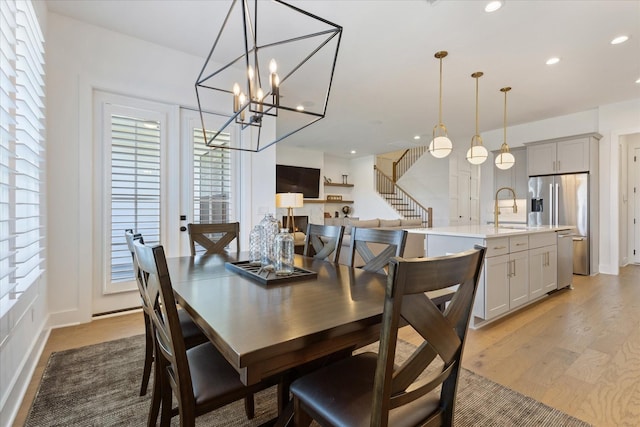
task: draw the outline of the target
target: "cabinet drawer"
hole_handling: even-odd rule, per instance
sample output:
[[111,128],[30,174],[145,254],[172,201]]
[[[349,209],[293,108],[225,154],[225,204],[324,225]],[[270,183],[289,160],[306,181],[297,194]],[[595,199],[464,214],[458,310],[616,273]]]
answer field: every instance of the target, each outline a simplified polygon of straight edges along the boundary
[[556,232],[550,232],[548,233],[534,233],[529,236],[529,248],[535,248],[552,245],[556,244]]
[[524,235],[522,236],[513,236],[509,238],[509,244],[510,252],[516,252],[526,250],[529,248],[529,236]]
[[500,238],[491,239],[487,240],[485,245],[487,250],[486,251],[485,257],[490,257],[507,254],[509,253],[509,237],[504,237]]

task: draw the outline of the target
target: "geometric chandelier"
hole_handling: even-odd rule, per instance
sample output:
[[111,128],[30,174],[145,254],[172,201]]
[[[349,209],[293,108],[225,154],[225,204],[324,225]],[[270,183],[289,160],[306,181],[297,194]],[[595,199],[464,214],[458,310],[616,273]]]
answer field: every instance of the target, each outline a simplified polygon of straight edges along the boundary
[[[255,152],[259,152],[325,117],[342,31],[342,27],[282,1],[233,0],[195,84],[197,101],[205,142],[208,147]],[[222,112],[225,117],[224,125],[208,125],[206,111]],[[270,129],[264,134],[276,136],[263,138],[262,128]],[[232,133],[237,136],[230,139]]]

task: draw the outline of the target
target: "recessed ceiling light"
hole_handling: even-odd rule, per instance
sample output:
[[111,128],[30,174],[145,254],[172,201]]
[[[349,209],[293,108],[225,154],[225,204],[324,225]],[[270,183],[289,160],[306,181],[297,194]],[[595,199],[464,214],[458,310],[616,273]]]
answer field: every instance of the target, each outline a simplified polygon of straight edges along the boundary
[[356,154],[356,150],[352,150],[351,149],[350,154]]
[[501,8],[505,2],[501,1],[491,1],[485,5],[485,12],[489,13],[494,12]]
[[640,78],[639,78],[634,82],[640,84]]
[[629,38],[629,37],[625,35],[621,35],[621,36],[616,37],[610,42],[613,46],[614,45],[620,44],[626,42]]
[[552,65],[556,64],[560,62],[560,58],[556,57],[551,57],[553,58],[549,58],[546,62],[546,65]]
[[415,140],[419,140],[421,138],[420,135],[416,135],[412,138]]

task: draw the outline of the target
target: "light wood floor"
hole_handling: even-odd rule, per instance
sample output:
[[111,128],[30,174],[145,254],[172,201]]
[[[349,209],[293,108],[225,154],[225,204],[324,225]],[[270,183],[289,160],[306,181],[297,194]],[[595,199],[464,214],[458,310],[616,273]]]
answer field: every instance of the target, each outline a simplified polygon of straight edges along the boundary
[[[510,316],[478,330],[470,330],[465,350],[463,366],[494,381],[538,400],[596,426],[640,426],[640,266],[629,266],[622,269],[619,276],[601,275],[593,277],[574,276],[574,289],[560,291]],[[53,330],[13,426],[22,426],[49,356],[53,352],[143,333],[142,313],[138,312],[94,321],[88,324]],[[415,337],[405,330],[401,337],[410,341]]]

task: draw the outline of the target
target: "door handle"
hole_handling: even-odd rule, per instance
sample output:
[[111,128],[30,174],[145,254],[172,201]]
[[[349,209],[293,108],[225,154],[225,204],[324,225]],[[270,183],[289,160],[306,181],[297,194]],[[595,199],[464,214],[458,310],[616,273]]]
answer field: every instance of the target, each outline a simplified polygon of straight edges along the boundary
[[183,232],[187,231],[187,228],[185,226],[181,226],[180,229],[181,232]]

